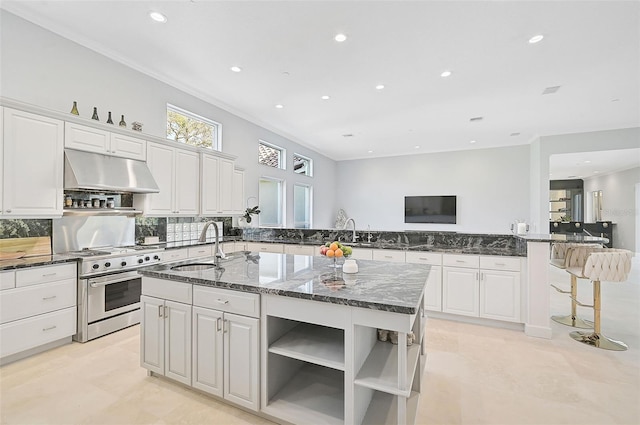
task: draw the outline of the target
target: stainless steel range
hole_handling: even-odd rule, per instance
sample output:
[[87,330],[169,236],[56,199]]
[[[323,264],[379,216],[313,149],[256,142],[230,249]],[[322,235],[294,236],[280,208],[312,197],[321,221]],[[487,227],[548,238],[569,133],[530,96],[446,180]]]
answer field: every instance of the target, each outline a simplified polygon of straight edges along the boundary
[[77,334],[72,338],[80,342],[84,342],[130,326],[140,322],[141,277],[135,270],[144,266],[161,263],[163,248],[134,246],[128,247],[99,247],[66,253],[81,257],[78,263],[78,307]]

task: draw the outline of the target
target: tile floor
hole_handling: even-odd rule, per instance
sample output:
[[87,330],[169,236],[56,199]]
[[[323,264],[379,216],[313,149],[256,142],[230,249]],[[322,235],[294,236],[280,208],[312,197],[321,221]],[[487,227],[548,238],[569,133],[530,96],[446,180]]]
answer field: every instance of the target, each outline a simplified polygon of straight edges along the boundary
[[[631,347],[626,353],[600,350],[577,343],[568,336],[570,328],[552,322],[553,338],[548,340],[527,337],[521,332],[431,318],[427,324],[428,358],[417,424],[607,424],[640,424],[640,263],[636,257],[629,282],[618,284],[602,284],[603,331],[611,337],[625,341]],[[267,424],[271,422],[159,378],[149,377],[139,365],[139,325],[84,344],[73,343],[0,368],[0,424]],[[566,296],[550,290],[553,314],[566,313],[570,307]],[[578,294],[588,301],[591,295],[590,282],[580,281]],[[552,280],[569,283],[565,272],[551,267]],[[590,311],[579,309],[588,318]]]

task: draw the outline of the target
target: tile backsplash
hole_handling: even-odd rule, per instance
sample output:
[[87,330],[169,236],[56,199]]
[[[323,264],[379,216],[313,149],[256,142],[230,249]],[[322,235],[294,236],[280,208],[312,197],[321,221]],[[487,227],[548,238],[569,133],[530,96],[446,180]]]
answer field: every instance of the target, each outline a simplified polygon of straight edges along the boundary
[[[207,221],[223,222],[223,234],[227,236],[231,235],[232,229],[232,217],[168,217],[164,218],[138,217],[136,220],[136,232],[135,239],[138,244],[144,243],[145,236],[158,236],[160,242],[165,242],[170,246],[191,245],[196,243]],[[208,240],[213,240],[214,234],[213,226],[208,229]]]

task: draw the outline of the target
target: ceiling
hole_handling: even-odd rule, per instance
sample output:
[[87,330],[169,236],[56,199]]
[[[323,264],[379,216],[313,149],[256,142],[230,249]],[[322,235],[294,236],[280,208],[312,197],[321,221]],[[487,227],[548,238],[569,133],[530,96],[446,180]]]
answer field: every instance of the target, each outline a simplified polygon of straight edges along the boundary
[[550,160],[549,169],[550,173],[549,180],[582,179],[588,179],[629,169],[640,166],[640,148],[636,149],[627,149],[593,152],[586,152],[551,155]]
[[[259,1],[1,1],[2,8],[261,125],[336,160],[509,146],[527,144],[539,136],[640,126],[640,2],[596,1]],[[164,24],[150,20],[149,11],[161,11],[168,19]],[[533,45],[528,40],[539,33],[545,38]],[[348,37],[342,44],[333,39],[340,32]],[[554,94],[542,94],[546,88],[560,86]],[[446,69],[453,73],[447,78],[440,77]],[[242,72],[230,71],[231,66],[242,67]]]

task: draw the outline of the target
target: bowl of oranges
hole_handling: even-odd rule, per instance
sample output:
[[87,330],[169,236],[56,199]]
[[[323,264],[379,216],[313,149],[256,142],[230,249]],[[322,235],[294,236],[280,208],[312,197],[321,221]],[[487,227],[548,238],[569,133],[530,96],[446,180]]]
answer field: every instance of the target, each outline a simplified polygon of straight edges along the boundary
[[337,241],[332,242],[327,242],[320,250],[320,254],[329,258],[333,259],[332,267],[336,268],[341,267],[342,263],[338,264],[337,260],[349,257],[352,253],[352,248],[348,246],[344,245]]

